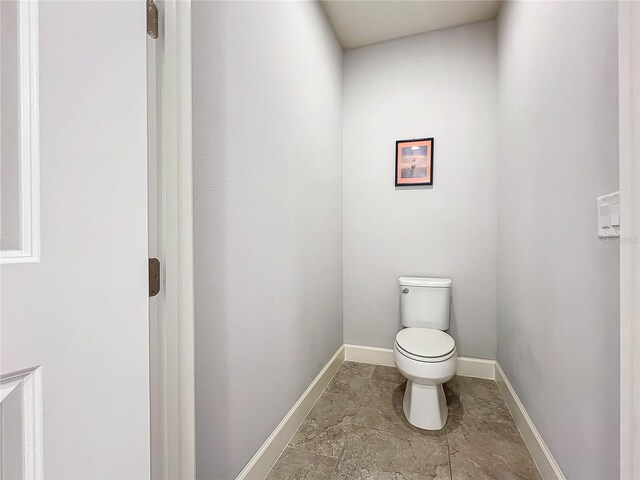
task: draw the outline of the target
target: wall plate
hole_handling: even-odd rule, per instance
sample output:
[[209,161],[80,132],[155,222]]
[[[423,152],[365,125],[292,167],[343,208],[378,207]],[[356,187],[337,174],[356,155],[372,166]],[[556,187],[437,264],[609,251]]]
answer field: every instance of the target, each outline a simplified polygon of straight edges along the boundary
[[620,223],[620,204],[619,191],[598,197],[597,198],[598,237],[604,238],[619,237]]

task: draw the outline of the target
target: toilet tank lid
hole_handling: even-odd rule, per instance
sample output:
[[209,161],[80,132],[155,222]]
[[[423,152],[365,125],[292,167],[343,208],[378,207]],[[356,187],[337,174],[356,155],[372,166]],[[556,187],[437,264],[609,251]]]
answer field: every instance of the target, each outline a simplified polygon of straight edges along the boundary
[[399,286],[405,286],[432,287],[446,288],[450,287],[452,283],[451,279],[445,278],[414,277],[399,277]]

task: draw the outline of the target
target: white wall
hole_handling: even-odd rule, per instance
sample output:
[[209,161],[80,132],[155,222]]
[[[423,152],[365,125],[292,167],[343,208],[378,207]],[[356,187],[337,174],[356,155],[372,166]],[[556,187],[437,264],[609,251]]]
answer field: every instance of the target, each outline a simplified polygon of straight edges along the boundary
[[619,478],[619,241],[598,239],[596,231],[596,196],[618,190],[617,27],[615,2],[509,2],[504,4],[499,19],[499,110],[498,281],[498,360],[567,478],[594,479]]
[[[496,243],[497,79],[496,28],[494,20],[414,36],[347,51],[344,60],[344,325],[345,343],[391,348],[399,327],[399,298],[397,280],[401,275],[442,276],[453,279],[451,329],[461,355],[494,359],[496,349]],[[435,137],[434,187],[394,187],[395,140]]]
[[342,52],[317,2],[196,2],[192,4],[193,34],[194,226],[195,245],[197,478],[233,478],[253,455],[342,342]]

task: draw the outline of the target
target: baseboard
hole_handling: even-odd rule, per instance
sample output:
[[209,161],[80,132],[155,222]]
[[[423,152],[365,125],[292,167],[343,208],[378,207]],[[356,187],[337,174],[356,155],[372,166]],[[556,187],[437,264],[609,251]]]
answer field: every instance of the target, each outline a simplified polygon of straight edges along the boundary
[[484,359],[468,357],[458,357],[457,360],[456,371],[456,375],[470,377],[495,380],[495,371],[496,361]]
[[345,360],[361,363],[365,363],[386,366],[390,366],[394,367],[395,365],[393,358],[393,350],[389,349],[356,345],[345,344]]
[[495,365],[495,375],[496,381],[522,436],[541,475],[544,480],[565,480],[565,477],[550,451],[527,412],[504,372],[497,362]]
[[[345,360],[364,363],[387,366],[395,366],[392,349],[345,344]],[[457,357],[456,375],[495,380],[495,361],[468,357]]]
[[343,344],[323,368],[276,428],[236,478],[236,480],[261,480],[265,478],[305,418],[345,359],[345,347]]

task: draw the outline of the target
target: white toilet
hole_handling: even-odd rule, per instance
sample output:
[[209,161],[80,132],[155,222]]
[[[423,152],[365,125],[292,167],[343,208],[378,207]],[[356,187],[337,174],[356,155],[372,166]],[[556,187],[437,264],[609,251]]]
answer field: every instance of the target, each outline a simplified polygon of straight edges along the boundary
[[438,430],[443,428],[447,419],[447,405],[442,385],[455,375],[457,354],[454,339],[443,331],[449,329],[449,317],[451,280],[442,278],[399,277],[401,321],[405,328],[397,334],[394,346],[394,361],[398,370],[408,379],[403,404],[404,412],[409,423],[420,428],[430,430]]

